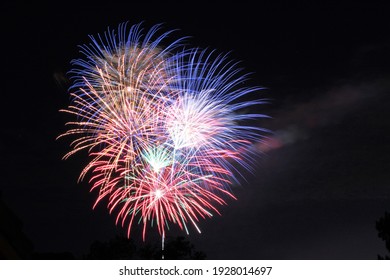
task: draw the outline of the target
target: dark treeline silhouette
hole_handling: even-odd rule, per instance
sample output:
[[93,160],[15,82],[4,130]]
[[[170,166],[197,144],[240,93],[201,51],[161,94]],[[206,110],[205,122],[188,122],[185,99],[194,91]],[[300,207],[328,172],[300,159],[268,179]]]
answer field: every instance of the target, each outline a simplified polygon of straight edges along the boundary
[[[206,254],[200,251],[196,251],[194,245],[192,244],[182,236],[166,239],[164,249],[162,252],[161,244],[145,242],[137,246],[133,239],[129,239],[124,236],[118,235],[107,241],[94,241],[90,246],[89,252],[83,255],[80,259],[91,260],[155,260],[164,258],[165,259],[177,260],[184,259],[206,259]],[[67,260],[78,259],[72,252],[33,252],[29,258],[39,260]]]
[[[94,241],[90,246],[89,252],[83,255],[80,259],[105,260],[138,259],[142,260],[155,259],[162,259],[163,254],[165,259],[205,259],[206,255],[202,252],[196,251],[193,244],[181,236],[166,239],[163,253],[161,247],[161,242],[155,244],[148,242],[139,242],[138,246],[133,240],[126,237],[118,235],[108,241]],[[60,252],[54,251],[44,252],[38,251],[34,248],[33,243],[23,230],[23,223],[9,207],[4,202],[0,191],[0,259],[52,260],[66,260],[79,259],[71,252]]]
[[177,260],[182,259],[206,259],[206,254],[200,251],[196,251],[194,245],[187,240],[182,235],[175,238],[170,238],[165,241],[165,247],[162,252],[161,244],[146,242],[142,242],[137,246],[133,239],[130,239],[124,236],[118,235],[107,241],[102,241],[96,240],[90,245],[89,252],[85,254],[80,258],[76,257],[72,252],[33,252],[29,258],[30,259],[43,260],[70,260],[74,259],[97,260],[155,260],[164,258],[165,259]]
[[[380,217],[381,218],[377,221],[376,222],[376,228],[378,232],[378,237],[385,241],[385,245],[388,252],[390,253],[390,214],[387,212],[385,212],[384,216]],[[389,260],[390,258],[389,254],[384,256],[378,255],[378,259],[384,259]]]
[[133,240],[123,236],[116,236],[115,238],[111,239],[107,242],[96,241],[91,244],[89,253],[83,256],[84,259],[89,259],[102,260],[109,259],[113,260],[130,259],[139,259],[143,260],[162,259],[163,255],[165,259],[170,259],[174,260],[183,259],[203,259],[207,258],[205,253],[195,250],[194,245],[192,244],[182,236],[179,236],[173,239],[170,238],[165,241],[164,252],[161,248],[161,244],[157,244],[145,243],[137,247]]

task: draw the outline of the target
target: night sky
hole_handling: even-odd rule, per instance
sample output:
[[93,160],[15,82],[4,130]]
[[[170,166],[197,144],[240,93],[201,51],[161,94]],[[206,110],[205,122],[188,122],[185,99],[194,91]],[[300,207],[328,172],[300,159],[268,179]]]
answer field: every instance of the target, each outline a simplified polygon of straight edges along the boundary
[[[252,73],[250,83],[264,88],[258,96],[269,99],[271,103],[255,108],[261,113],[268,114],[272,118],[260,120],[258,125],[272,130],[267,145],[255,143],[260,155],[253,163],[254,174],[247,173],[240,186],[233,186],[233,191],[238,199],[221,208],[222,215],[200,221],[201,235],[192,228],[188,239],[210,259],[376,259],[378,254],[386,254],[384,242],[378,238],[375,223],[390,207],[390,30],[389,9],[369,1],[364,5],[354,1],[349,4],[301,6],[244,3],[240,0],[235,5],[226,2],[219,5],[192,1],[185,4],[154,3],[149,1],[81,5],[54,1],[48,7],[38,4],[30,8],[20,4],[1,4],[2,35],[1,113],[2,125],[0,131],[1,199],[23,224],[23,230],[38,252],[70,252],[79,257],[86,253],[94,240],[106,241],[124,232],[115,222],[115,216],[108,214],[104,203],[92,210],[96,192],[89,193],[88,181],[77,183],[78,177],[87,160],[83,152],[65,161],[61,158],[70,148],[68,139],[55,140],[65,129],[64,123],[70,120],[69,115],[58,112],[69,105],[67,72],[71,69],[70,61],[81,56],[77,46],[89,42],[88,35],[95,35],[126,21],[133,25],[143,21],[146,28],[162,22],[164,30],[178,29],[175,36],[192,36],[188,40],[191,46],[208,47],[224,53],[231,52],[229,58],[240,61],[246,72]],[[174,230],[167,235],[184,234]]]

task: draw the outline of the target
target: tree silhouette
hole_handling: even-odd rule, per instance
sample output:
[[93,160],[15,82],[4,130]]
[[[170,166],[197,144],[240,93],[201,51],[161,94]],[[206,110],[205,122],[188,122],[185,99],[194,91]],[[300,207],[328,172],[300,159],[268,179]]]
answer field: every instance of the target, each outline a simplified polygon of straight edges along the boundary
[[120,236],[116,236],[116,237],[112,239],[107,242],[95,241],[91,244],[89,253],[83,257],[86,259],[100,260],[109,259],[114,259],[118,260],[127,259],[133,259],[136,252],[136,247],[133,240]]
[[195,251],[194,246],[182,236],[180,236],[173,240],[168,240],[164,250],[164,259],[178,260],[179,259],[204,259],[207,257],[206,256],[203,252]]
[[196,251],[194,245],[192,244],[182,236],[177,237],[174,239],[167,238],[164,251],[161,250],[161,244],[144,243],[139,247],[137,247],[134,241],[124,236],[117,236],[107,242],[95,241],[91,244],[89,253],[83,256],[84,259],[103,260],[111,259],[115,260],[132,259],[139,259],[143,260],[152,259],[161,259],[163,254],[165,259],[177,260],[180,259],[206,259],[206,254],[200,251]]
[[[378,237],[385,241],[386,248],[390,253],[390,214],[387,212],[386,211],[383,217],[382,217],[377,221],[376,222],[376,228],[378,232]],[[378,259],[390,259],[390,256],[386,255],[384,256],[378,255]]]

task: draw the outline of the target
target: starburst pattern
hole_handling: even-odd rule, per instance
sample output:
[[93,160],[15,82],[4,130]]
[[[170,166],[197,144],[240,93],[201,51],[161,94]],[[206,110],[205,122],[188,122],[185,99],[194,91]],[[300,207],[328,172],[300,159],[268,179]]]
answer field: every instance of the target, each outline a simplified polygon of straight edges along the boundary
[[158,35],[161,25],[155,25],[145,35],[140,23],[129,28],[124,23],[116,30],[109,30],[97,39],[91,36],[92,44],[80,46],[85,58],[72,61],[75,68],[71,71],[74,82],[70,89],[72,98],[70,106],[61,111],[76,115],[78,120],[66,123],[72,127],[60,136],[76,136],[71,145],[73,149],[63,157],[67,158],[81,150],[86,150],[91,158],[80,174],[80,181],[90,174],[91,189],[99,192],[95,205],[106,199],[110,212],[116,211],[118,223],[127,224],[129,236],[134,223],[142,224],[144,239],[149,226],[155,225],[162,237],[172,223],[188,233],[188,224],[192,224],[199,232],[198,221],[219,212],[217,206],[225,204],[225,198],[235,198],[230,188],[232,182],[237,181],[235,164],[250,167],[249,161],[251,157],[250,148],[253,142],[261,141],[261,132],[266,130],[245,123],[265,116],[260,114],[241,113],[244,108],[263,103],[263,100],[245,100],[244,96],[259,91],[260,87],[243,87],[248,75],[241,75],[242,69],[222,55],[216,55],[211,51],[189,48],[183,44],[184,37],[167,44],[171,31]]

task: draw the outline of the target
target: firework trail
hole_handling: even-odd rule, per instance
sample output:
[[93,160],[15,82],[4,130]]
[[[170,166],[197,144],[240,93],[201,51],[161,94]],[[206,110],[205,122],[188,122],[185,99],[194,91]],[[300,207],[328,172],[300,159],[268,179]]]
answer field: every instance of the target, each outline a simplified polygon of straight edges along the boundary
[[74,82],[70,89],[72,99],[68,108],[61,111],[75,115],[76,120],[66,124],[71,127],[59,137],[74,136],[75,140],[71,144],[72,150],[65,155],[65,159],[82,150],[86,150],[91,159],[81,172],[79,180],[90,174],[91,189],[99,192],[95,205],[106,200],[110,213],[116,211],[117,223],[127,224],[129,237],[132,226],[136,223],[142,224],[144,240],[148,226],[155,226],[162,237],[172,223],[189,233],[188,224],[192,224],[199,232],[198,222],[200,218],[207,218],[218,212],[217,206],[226,204],[225,198],[235,198],[230,189],[232,182],[237,181],[235,164],[250,168],[252,142],[260,142],[263,129],[246,124],[265,115],[239,113],[244,109],[263,102],[263,100],[240,101],[247,94],[258,91],[259,87],[242,87],[247,78],[237,66],[224,55],[217,55],[212,51],[190,48],[183,43],[185,37],[168,43],[172,31],[160,33],[160,25],[156,25],[145,33],[140,23],[129,27],[122,23],[117,30],[108,30],[97,38],[90,36],[91,44],[80,46],[84,59],[73,60],[74,69],[70,71]]

